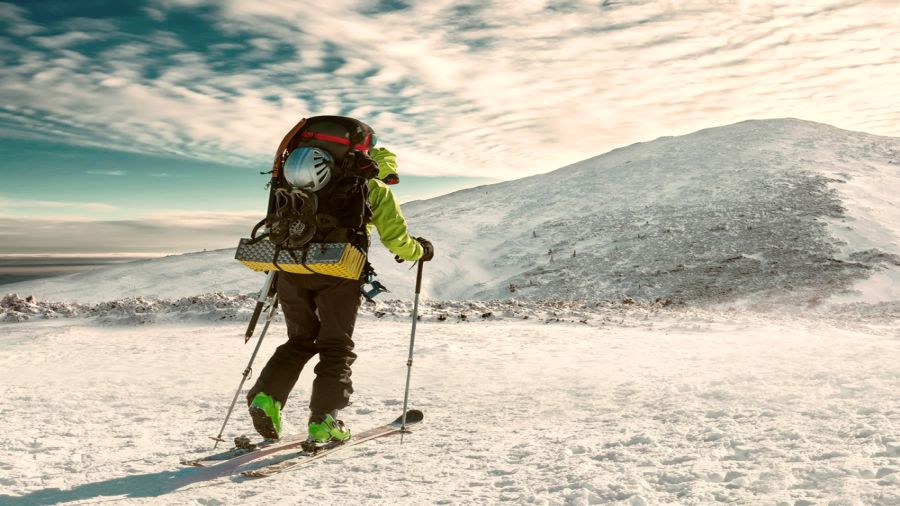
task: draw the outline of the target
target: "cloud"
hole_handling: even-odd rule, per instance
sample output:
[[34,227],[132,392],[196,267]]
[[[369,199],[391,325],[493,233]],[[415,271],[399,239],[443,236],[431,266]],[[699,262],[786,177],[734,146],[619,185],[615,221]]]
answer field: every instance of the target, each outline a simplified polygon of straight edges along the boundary
[[86,170],[85,174],[93,175],[110,176],[122,176],[126,175],[126,171],[116,170]]
[[27,12],[24,8],[10,3],[0,2],[0,24],[6,25],[6,29],[10,34],[20,36],[26,36],[43,30],[40,26],[29,21],[26,16]]
[[96,211],[110,211],[118,209],[111,205],[102,203],[49,201],[45,200],[17,199],[0,197],[0,208],[50,209],[66,209]]
[[[900,68],[900,38],[896,34],[900,13],[890,2],[855,0],[806,3],[781,0],[725,2],[657,0],[619,2],[495,0],[468,5],[448,0],[404,3],[381,9],[376,2],[340,0],[309,9],[300,2],[231,0],[155,0],[144,7],[151,29],[136,35],[109,21],[89,32],[87,20],[65,20],[42,29],[29,21],[27,9],[0,3],[0,18],[33,28],[35,47],[16,40],[1,41],[5,53],[15,55],[0,78],[0,96],[7,103],[28,105],[24,110],[0,111],[0,130],[24,136],[48,135],[76,144],[255,166],[267,164],[280,138],[302,116],[317,114],[356,114],[376,127],[384,144],[401,153],[403,173],[430,175],[484,174],[507,179],[553,169],[629,143],[751,118],[791,116],[900,136],[900,96],[893,91]],[[103,37],[107,49],[93,53],[79,50],[87,36]],[[165,22],[175,14],[195,19],[187,30]]]
[[[230,229],[235,223],[248,224],[255,224],[263,217],[260,212],[221,212],[199,211],[167,211],[149,214],[142,218],[142,222],[157,224],[167,227],[192,229],[197,228],[212,229],[223,228]],[[244,232],[250,232],[249,227]]]
[[161,22],[165,21],[166,17],[164,10],[159,8],[146,6],[141,9],[150,18],[155,21]]
[[38,45],[51,49],[62,49],[85,42],[89,42],[97,40],[97,36],[84,32],[74,31],[52,36],[31,37],[31,41]]
[[103,253],[77,253],[73,255],[73,253],[14,253],[12,254],[0,253],[0,259],[43,258],[73,258],[71,257],[82,258],[108,259],[117,258],[155,258],[166,255],[163,253],[129,252]]
[[114,33],[118,31],[118,25],[113,20],[107,19],[102,19],[83,17],[74,17],[76,18],[65,19],[59,23],[60,27],[66,30],[97,33],[103,32]]
[[63,216],[55,217],[29,218],[0,216],[0,239],[5,254],[74,253],[114,253],[118,252],[167,253],[231,247],[237,246],[237,238],[247,236],[253,226],[260,218],[259,213],[190,212],[153,213],[139,218],[127,220],[95,220]]

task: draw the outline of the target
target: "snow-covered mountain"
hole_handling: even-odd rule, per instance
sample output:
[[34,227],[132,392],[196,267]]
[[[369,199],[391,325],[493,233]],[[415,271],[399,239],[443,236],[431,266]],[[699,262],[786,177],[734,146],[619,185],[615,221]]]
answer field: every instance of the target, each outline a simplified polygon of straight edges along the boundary
[[[0,365],[4,408],[0,412],[0,504],[266,504],[292,502],[343,504],[794,504],[900,504],[899,374],[898,212],[900,141],[794,120],[748,122],[627,147],[548,174],[468,190],[404,206],[414,233],[434,240],[439,256],[426,267],[426,292],[434,298],[419,306],[413,375],[408,374],[411,301],[386,300],[410,295],[414,273],[376,245],[372,259],[392,291],[375,307],[365,307],[355,325],[354,402],[340,413],[355,434],[396,417],[405,398],[404,379],[410,376],[409,403],[426,417],[404,440],[376,439],[300,469],[259,481],[243,479],[236,474],[295,456],[286,451],[208,468],[179,468],[178,459],[208,454],[254,345],[259,347],[256,369],[288,338],[282,321],[246,345],[243,337],[253,301],[240,293],[256,292],[263,279],[233,260],[233,249],[180,255],[0,288],[23,296],[0,296]],[[788,293],[795,302],[847,297],[853,288],[865,299],[893,301],[885,304],[825,304],[796,311],[749,312],[743,303]],[[304,434],[314,367],[306,366],[283,412],[286,434]],[[250,417],[239,402],[225,432],[226,440],[241,434],[256,438]],[[730,301],[723,305],[643,303],[623,297],[667,297],[687,302]],[[553,300],[577,297],[608,298],[612,301]],[[497,423],[472,424],[487,417]]]
[[[426,267],[424,295],[438,299],[489,299],[493,298],[578,299],[662,298],[686,303],[744,299],[765,300],[791,294],[793,300],[816,301],[828,299],[876,302],[900,299],[900,139],[847,131],[826,125],[791,119],[746,122],[628,146],[549,173],[471,189],[403,206],[413,233],[433,240],[438,257]],[[263,279],[232,260],[231,249],[119,265],[81,274],[4,286],[2,290],[56,300],[102,301],[140,294],[171,298],[215,291],[249,292],[257,290]],[[399,297],[411,296],[413,275],[408,264],[397,265],[385,249],[375,245],[371,256],[383,282]]]
[[[417,232],[433,238],[444,260],[430,265],[430,295],[440,298],[485,298],[506,296],[552,298],[662,297],[688,301],[804,289],[810,297],[834,293],[852,286],[856,280],[878,276],[888,281],[867,286],[872,297],[876,288],[900,279],[900,139],[872,136],[799,120],[751,121],[633,145],[546,174],[468,190],[406,206],[405,211]],[[899,289],[883,299],[900,295]]]

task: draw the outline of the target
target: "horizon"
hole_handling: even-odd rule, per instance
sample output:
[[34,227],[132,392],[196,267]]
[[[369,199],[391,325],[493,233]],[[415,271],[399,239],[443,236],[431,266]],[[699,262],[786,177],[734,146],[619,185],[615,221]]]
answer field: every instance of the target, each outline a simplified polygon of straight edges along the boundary
[[900,7],[878,0],[801,5],[784,0],[724,2],[649,0],[613,2],[495,0],[478,5],[343,0],[311,10],[300,4],[271,5],[243,0],[142,0],[124,3],[105,0],[77,6],[60,0],[24,2],[0,2],[0,37],[5,71],[0,80],[0,254],[163,254],[232,247],[265,213],[267,171],[279,139],[300,117],[323,114],[353,115],[373,125],[384,145],[399,155],[401,184],[392,187],[401,203],[430,198],[467,188],[545,173],[636,143],[749,120],[795,118],[883,136],[900,136],[900,98],[892,91],[898,70]]

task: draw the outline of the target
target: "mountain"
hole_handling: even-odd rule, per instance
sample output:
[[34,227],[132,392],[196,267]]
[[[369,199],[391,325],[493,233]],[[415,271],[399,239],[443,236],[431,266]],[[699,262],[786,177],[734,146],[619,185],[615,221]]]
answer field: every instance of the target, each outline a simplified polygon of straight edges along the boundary
[[[438,299],[530,298],[535,299],[667,299],[674,302],[697,303],[743,300],[842,301],[900,301],[900,139],[842,130],[831,126],[794,119],[748,121],[628,146],[545,174],[465,190],[403,205],[412,232],[434,241],[438,257],[425,266],[424,295]],[[56,300],[99,301],[134,295],[173,297],[228,290],[247,292],[257,290],[263,279],[231,260],[231,249],[125,264],[75,275],[4,286],[3,292],[29,293]],[[410,297],[414,275],[408,264],[397,265],[388,252],[378,245],[372,247],[372,260],[383,281],[397,297]]]
[[[868,299],[900,299],[900,177],[900,139],[857,133],[806,121],[785,119],[745,122],[629,146],[549,173],[463,191],[403,207],[416,233],[435,238],[438,254],[447,260],[428,264],[428,294],[438,298],[526,297],[531,298],[667,298],[680,301],[715,301],[751,295],[770,296],[789,291],[813,299],[847,291],[861,281]],[[895,292],[883,291],[892,284],[899,285]]]

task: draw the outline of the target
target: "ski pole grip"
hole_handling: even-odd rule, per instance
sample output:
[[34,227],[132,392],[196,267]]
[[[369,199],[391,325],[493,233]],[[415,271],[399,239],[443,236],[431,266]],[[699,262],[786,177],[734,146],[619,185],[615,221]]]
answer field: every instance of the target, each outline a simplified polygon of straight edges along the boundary
[[423,270],[423,266],[424,262],[419,259],[418,265],[416,281],[415,294],[419,295],[421,290],[421,286]]

